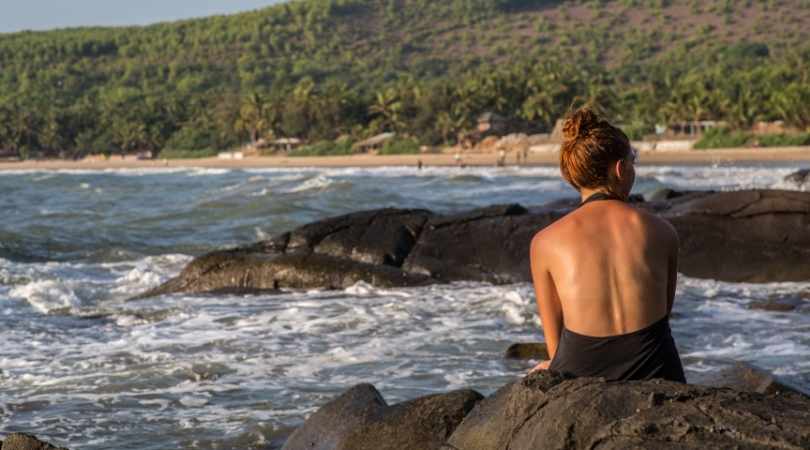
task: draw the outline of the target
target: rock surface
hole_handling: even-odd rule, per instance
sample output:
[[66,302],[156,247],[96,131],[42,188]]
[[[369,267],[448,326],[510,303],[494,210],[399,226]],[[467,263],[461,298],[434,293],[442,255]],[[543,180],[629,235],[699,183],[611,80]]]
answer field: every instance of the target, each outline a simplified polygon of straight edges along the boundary
[[415,449],[424,450],[439,449],[466,415],[482,397],[476,391],[464,390],[438,395],[433,395],[394,405],[389,407],[378,391],[372,385],[362,384],[354,387],[324,406],[309,418],[303,426],[294,432],[282,449],[287,450],[360,450]]
[[[354,213],[313,223],[250,246],[210,253],[193,260],[178,277],[139,297],[176,293],[233,292],[270,292],[282,288],[344,288],[361,280],[382,287],[399,287],[458,281],[485,281],[499,284],[530,281],[528,246],[535,233],[571,211],[576,201],[560,200],[541,207],[527,209],[519,205],[498,205],[453,215],[439,215],[423,210],[387,209]],[[750,190],[733,192],[664,192],[652,196],[649,203],[636,198],[636,206],[668,219],[679,232],[681,242],[680,271],[688,276],[738,282],[810,281],[810,192]]]
[[0,442],[0,450],[68,450],[64,448],[57,447],[40,440],[34,436],[22,433],[14,433],[7,435],[4,441]]
[[549,372],[540,372],[508,384],[483,401],[471,391],[458,391],[450,394],[425,397],[388,408],[377,391],[370,385],[356,386],[317,411],[287,442],[285,449],[442,449],[451,450],[625,449],[632,448],[683,449],[726,448],[745,449],[810,449],[810,398],[791,393],[755,393],[661,381],[606,382],[602,379],[584,378],[573,379]]
[[798,449],[810,447],[810,399],[796,395],[767,395],[715,388],[695,386],[656,380],[645,382],[605,382],[599,379],[567,379],[544,371],[508,385],[478,404],[451,436],[448,447],[462,450],[527,449],[620,449],[633,448],[688,449],[723,448],[754,449],[774,448]]
[[546,343],[515,343],[508,347],[504,354],[504,359],[525,360],[545,360],[549,359]]
[[809,391],[777,377],[766,370],[751,364],[742,362],[735,362],[728,367],[712,375],[707,379],[703,380],[700,384],[717,387],[725,387],[734,389],[740,391],[767,394],[773,394],[790,393],[802,395],[810,399],[810,391]]

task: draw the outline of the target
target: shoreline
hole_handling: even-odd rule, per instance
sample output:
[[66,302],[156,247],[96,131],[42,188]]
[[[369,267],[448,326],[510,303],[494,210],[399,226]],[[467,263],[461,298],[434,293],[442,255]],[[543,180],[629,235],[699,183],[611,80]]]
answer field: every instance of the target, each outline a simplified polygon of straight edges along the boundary
[[[299,157],[277,156],[255,157],[233,160],[214,158],[158,160],[138,160],[113,158],[104,161],[90,160],[73,161],[69,160],[0,161],[0,171],[41,170],[93,170],[126,169],[197,168],[217,168],[228,169],[251,168],[301,168],[316,167],[329,168],[415,166],[420,159],[426,167],[452,167],[457,165],[452,154],[432,154],[396,155],[367,155]],[[749,148],[677,151],[659,151],[641,152],[638,165],[693,165],[747,163],[810,162],[810,147]],[[469,153],[463,155],[463,164],[473,167],[492,167],[496,165],[497,153]],[[530,153],[527,161],[518,166],[524,167],[541,166],[556,166],[558,162],[558,153]],[[506,161],[506,167],[518,167],[514,154],[508,154]]]

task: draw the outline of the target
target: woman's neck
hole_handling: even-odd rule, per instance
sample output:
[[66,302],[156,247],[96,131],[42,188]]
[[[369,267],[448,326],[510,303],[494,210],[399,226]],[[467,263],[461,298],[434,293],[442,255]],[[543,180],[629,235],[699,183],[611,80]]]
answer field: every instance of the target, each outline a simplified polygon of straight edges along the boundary
[[581,201],[583,202],[595,194],[600,193],[613,197],[615,195],[610,193],[610,192],[603,188],[590,189],[588,188],[581,188],[580,193],[581,197]]

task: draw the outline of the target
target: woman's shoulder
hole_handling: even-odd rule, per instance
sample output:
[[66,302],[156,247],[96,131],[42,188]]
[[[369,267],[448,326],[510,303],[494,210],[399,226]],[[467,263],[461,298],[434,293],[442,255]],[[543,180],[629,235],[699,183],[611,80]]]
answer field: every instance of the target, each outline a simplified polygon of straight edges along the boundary
[[672,224],[667,220],[652,212],[639,208],[635,208],[637,216],[644,224],[649,233],[654,233],[660,237],[674,242],[678,242],[678,233]]

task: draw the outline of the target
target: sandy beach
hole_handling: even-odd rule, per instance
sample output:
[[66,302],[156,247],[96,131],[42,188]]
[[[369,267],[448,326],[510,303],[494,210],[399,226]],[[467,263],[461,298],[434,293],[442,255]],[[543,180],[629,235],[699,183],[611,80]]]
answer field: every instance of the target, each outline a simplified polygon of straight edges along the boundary
[[[325,167],[364,167],[415,166],[420,159],[425,167],[436,166],[455,166],[454,154],[434,154],[381,156],[368,154],[345,156],[301,157],[287,157],[281,156],[232,159],[206,158],[202,159],[146,160],[123,159],[115,156],[105,161],[82,161],[59,160],[16,161],[0,162],[0,170],[86,170],[160,168],[169,167],[244,168]],[[810,162],[810,147],[785,147],[783,148],[748,148],[705,150],[642,152],[638,164],[645,165],[677,164],[692,165],[717,164],[740,162]],[[492,153],[470,153],[463,155],[463,163],[469,166],[495,166],[497,155]],[[522,165],[558,165],[558,153],[530,153],[527,163],[523,161]],[[506,163],[509,167],[517,164],[514,155],[508,155]]]

